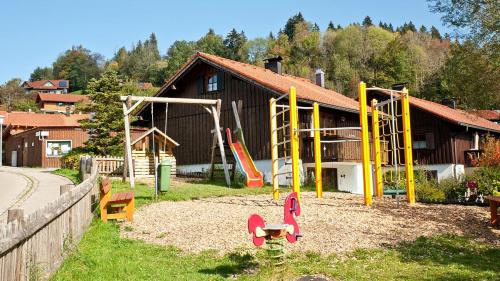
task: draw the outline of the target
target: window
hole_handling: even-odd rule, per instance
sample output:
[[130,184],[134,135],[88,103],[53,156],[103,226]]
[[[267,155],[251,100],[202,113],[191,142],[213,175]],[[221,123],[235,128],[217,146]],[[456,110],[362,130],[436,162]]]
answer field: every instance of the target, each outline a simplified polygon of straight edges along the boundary
[[430,132],[429,133],[419,134],[414,134],[413,136],[412,143],[413,149],[435,149],[434,138],[434,133]]
[[49,157],[59,157],[64,155],[71,151],[72,145],[72,144],[71,140],[53,141],[48,140],[50,141],[46,141],[46,156]]
[[212,75],[208,77],[207,91],[209,92],[213,91],[217,91],[218,90],[217,86],[218,76],[216,75]]
[[427,144],[425,136],[425,134],[420,134],[418,135],[414,135],[413,138],[413,149],[425,149],[427,148]]

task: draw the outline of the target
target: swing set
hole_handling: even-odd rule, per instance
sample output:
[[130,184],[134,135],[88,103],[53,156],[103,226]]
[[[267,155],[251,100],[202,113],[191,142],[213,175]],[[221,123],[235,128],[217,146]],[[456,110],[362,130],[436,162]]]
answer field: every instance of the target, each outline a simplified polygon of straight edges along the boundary
[[[160,97],[155,97],[133,96],[127,95],[129,96],[121,96],[120,99],[122,102],[125,127],[125,147],[126,161],[124,167],[124,178],[128,172],[131,187],[135,189],[135,179],[132,155],[132,150],[130,130],[130,114],[139,107],[143,103],[151,103],[151,111],[152,127],[155,128],[154,123],[154,104],[156,103],[165,104],[165,122],[164,126],[166,134],[168,109],[168,104],[185,104],[198,105],[203,107],[205,111],[209,113],[212,117],[214,122],[214,128],[211,132],[215,135],[213,136],[212,155],[212,163],[214,160],[214,153],[217,146],[219,148],[223,164],[225,180],[227,185],[231,187],[231,181],[228,166],[225,155],[222,135],[221,132],[220,121],[221,100],[205,99],[174,98]],[[156,155],[154,155],[155,179],[155,192],[158,192],[157,174],[158,164],[159,164]],[[153,141],[153,153],[155,153],[155,145]],[[154,141],[154,129],[153,131],[153,139]]]

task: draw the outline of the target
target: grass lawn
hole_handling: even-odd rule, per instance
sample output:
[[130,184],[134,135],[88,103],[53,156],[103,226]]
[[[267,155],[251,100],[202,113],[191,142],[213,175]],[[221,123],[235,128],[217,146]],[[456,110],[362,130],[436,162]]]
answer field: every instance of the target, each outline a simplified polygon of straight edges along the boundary
[[60,168],[61,169],[54,170],[52,173],[62,176],[63,176],[69,179],[75,184],[79,184],[81,181],[80,175],[78,170],[74,170],[70,169]]
[[[118,226],[113,223],[105,223],[95,220],[72,255],[64,263],[51,280],[222,280],[228,278],[239,280],[270,280],[280,275],[268,265],[264,250],[259,251],[257,256],[236,252],[220,257],[210,252],[198,254],[185,254],[176,249],[148,244],[144,242],[120,238]],[[286,264],[281,270],[285,280],[291,280],[295,277],[312,274],[321,274],[336,280],[499,280],[498,262],[500,258],[500,250],[490,245],[474,242],[464,237],[452,236],[438,236],[431,238],[420,238],[413,242],[399,245],[391,248],[372,250],[357,250],[342,259],[336,256],[322,257],[313,253],[288,255]]]
[[222,182],[209,182],[205,181],[193,182],[184,182],[176,184],[170,187],[168,191],[161,194],[155,200],[154,189],[143,183],[136,183],[135,189],[130,189],[130,186],[128,182],[123,183],[120,179],[112,181],[113,188],[113,192],[134,191],[136,203],[139,206],[157,201],[182,201],[210,197],[217,197],[235,195],[269,194],[271,194],[271,186],[266,186],[262,188],[247,188],[243,187],[229,188]]

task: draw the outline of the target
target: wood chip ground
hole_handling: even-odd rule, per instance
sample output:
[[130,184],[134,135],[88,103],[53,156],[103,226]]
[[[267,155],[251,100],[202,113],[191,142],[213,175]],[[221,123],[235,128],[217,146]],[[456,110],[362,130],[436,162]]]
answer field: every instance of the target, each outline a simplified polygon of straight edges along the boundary
[[[314,199],[314,193],[304,191],[301,202],[302,213],[298,220],[303,236],[298,243],[286,246],[288,251],[313,251],[325,254],[346,252],[359,248],[372,248],[407,240],[413,240],[419,236],[428,236],[447,233],[465,235],[500,246],[500,230],[489,227],[489,211],[487,207],[453,205],[421,204],[411,207],[404,203],[398,209],[394,200],[388,199],[376,200],[371,208],[363,206],[363,196],[340,193],[325,193],[323,199]],[[220,254],[243,248],[252,248],[251,235],[247,233],[247,217],[254,213],[261,215],[269,223],[282,223],[283,217],[282,199],[278,204],[272,200],[270,194],[256,196],[238,196],[211,198],[180,202],[161,202],[141,207],[135,213],[133,222],[125,222],[121,224],[122,236],[162,245],[172,245],[189,252],[198,252],[206,250],[217,250]]]

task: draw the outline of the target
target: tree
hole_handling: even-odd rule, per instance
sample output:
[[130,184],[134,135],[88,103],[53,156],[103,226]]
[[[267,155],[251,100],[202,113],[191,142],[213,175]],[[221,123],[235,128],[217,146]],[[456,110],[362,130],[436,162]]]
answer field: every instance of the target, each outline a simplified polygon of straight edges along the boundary
[[227,35],[223,42],[226,48],[227,52],[227,58],[238,61],[247,61],[248,55],[248,50],[246,49],[246,45],[247,39],[243,31],[239,33],[233,28]]
[[53,79],[53,69],[50,67],[38,67],[31,73],[30,77],[30,81],[47,80]]
[[3,85],[0,85],[0,103],[6,107],[7,111],[11,111],[15,109],[16,103],[23,98],[24,92],[24,88],[20,87],[21,79],[15,78],[8,81]]
[[196,53],[196,43],[191,41],[186,41],[182,40],[180,41],[176,41],[170,46],[168,50],[165,58],[168,64],[165,73],[166,77],[170,77],[184,64],[185,64],[188,59]]
[[109,70],[104,72],[100,79],[91,79],[88,84],[87,93],[91,101],[90,104],[82,105],[80,109],[87,113],[91,113],[91,119],[80,120],[82,128],[88,131],[89,135],[89,139],[85,144],[86,149],[98,155],[120,155],[123,151],[123,140],[124,124],[123,119],[122,104],[120,100],[120,94],[123,82],[115,71]]
[[81,46],[74,46],[63,54],[59,56],[53,64],[53,68],[54,78],[69,80],[69,90],[74,91],[86,89],[88,82],[93,78],[98,78],[101,71],[99,66],[103,59],[101,55],[96,53],[91,53],[91,51]]
[[316,23],[315,22],[311,29],[312,32],[320,32],[320,28],[318,24]]
[[248,59],[250,63],[255,65],[262,66],[264,65],[263,61],[266,57],[267,50],[268,44],[268,40],[265,38],[259,38],[261,37],[248,41],[247,44],[246,48],[248,51]]
[[283,30],[283,33],[288,36],[288,37],[290,41],[294,39],[293,38],[295,32],[295,28],[298,23],[304,23],[306,22],[304,18],[300,12],[299,13],[293,16],[288,19]]
[[427,33],[427,28],[423,25],[421,25],[420,29],[419,27],[419,32],[422,33]]
[[336,30],[335,26],[331,20],[328,25],[327,30],[335,31]]
[[431,37],[437,39],[442,40],[442,38],[440,33],[438,29],[434,26],[432,26],[430,30]]
[[222,36],[221,35],[217,35],[213,29],[209,29],[209,30],[206,35],[199,39],[196,43],[196,49],[203,52],[219,56],[225,56],[227,52],[226,46],[224,45],[224,41]]
[[488,55],[483,52],[483,50],[472,41],[468,40],[460,44],[455,43],[452,47],[451,55],[443,70],[442,86],[445,96],[456,98],[460,107],[466,109],[495,109],[500,108],[500,85],[497,78],[500,77],[500,69],[490,60]]
[[490,54],[496,53],[498,56],[499,43],[499,20],[500,8],[497,0],[484,0],[480,1],[474,0],[428,0],[432,12],[443,14],[441,18],[444,23],[456,28],[462,37],[473,41],[482,46],[487,46]]
[[371,18],[368,16],[366,16],[363,21],[362,24],[364,27],[368,27],[373,25]]

